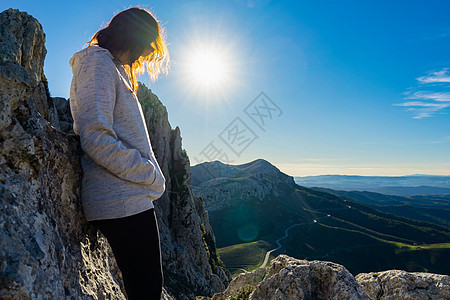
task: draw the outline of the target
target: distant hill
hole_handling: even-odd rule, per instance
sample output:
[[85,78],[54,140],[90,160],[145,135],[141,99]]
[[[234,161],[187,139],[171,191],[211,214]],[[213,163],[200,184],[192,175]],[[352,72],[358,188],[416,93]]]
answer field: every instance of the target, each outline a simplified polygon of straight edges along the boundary
[[291,189],[296,186],[293,177],[285,174],[267,161],[262,159],[257,160],[241,165],[227,165],[219,161],[207,162],[191,167],[193,191],[197,194],[203,196],[207,208],[210,212],[248,202],[260,202],[276,198],[280,196],[280,187],[287,187]]
[[363,176],[341,175],[320,175],[318,176],[294,177],[297,184],[309,187],[321,187],[339,190],[349,191],[353,190],[360,191],[371,191],[386,194],[404,196],[422,194],[450,194],[450,176],[420,175],[398,176],[388,177],[390,176]]
[[450,194],[450,188],[446,188],[431,186],[404,187],[402,186],[386,186],[382,187],[366,188],[365,190],[379,193],[383,194],[403,196],[419,195],[430,194]]
[[384,270],[396,268],[411,271],[426,271],[438,273],[450,274],[450,227],[419,220],[414,220],[377,210],[365,204],[327,192],[315,190],[297,185],[292,177],[281,172],[267,161],[259,159],[243,165],[227,165],[217,161],[200,164],[191,167],[194,194],[202,196],[212,226],[215,233],[217,246],[221,248],[260,240],[268,242],[276,248],[275,241],[284,235],[287,228],[297,224],[289,230],[288,238],[282,240],[282,249],[275,251],[274,255],[285,253],[296,258],[324,259],[343,264],[354,274],[362,272]]
[[404,196],[396,196],[364,191],[344,191],[321,188],[312,188],[314,189],[334,194],[342,198],[362,202],[377,210],[408,218],[429,222],[450,227],[450,194],[444,195],[426,195]]

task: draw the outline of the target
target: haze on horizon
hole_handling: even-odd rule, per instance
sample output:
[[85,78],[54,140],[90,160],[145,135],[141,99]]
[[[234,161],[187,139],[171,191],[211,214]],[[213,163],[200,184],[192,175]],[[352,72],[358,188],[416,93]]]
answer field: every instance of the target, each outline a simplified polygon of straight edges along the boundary
[[116,13],[131,6],[139,5],[152,9],[165,28],[172,62],[170,74],[151,84],[145,75],[139,79],[150,87],[166,107],[172,128],[180,127],[183,145],[193,165],[206,161],[219,160],[225,163],[240,165],[262,157],[290,176],[304,176],[329,174],[395,176],[417,174],[450,175],[450,30],[450,1],[381,1],[368,3],[354,0],[324,3],[305,1],[238,0],[226,1],[93,1],[62,2],[55,6],[53,1],[7,0],[0,3],[0,9],[17,8],[32,15],[40,21],[46,34],[47,55],[44,68],[52,96],[68,97],[72,75],[68,61],[73,53],[83,48],[90,37]]
[[[268,162],[272,164],[285,174],[296,177],[316,176],[323,175],[335,175],[358,176],[366,176],[389,177],[414,176],[450,176],[450,172],[443,169],[442,174],[422,173],[415,172],[412,168],[405,167],[404,169],[398,170],[388,167],[384,169],[380,168],[352,168],[344,165],[335,167],[324,164],[322,167],[317,167],[317,164],[275,164],[270,161]],[[256,159],[251,159],[253,160],[241,163],[232,163],[228,165],[239,165],[248,163]],[[402,173],[401,170],[411,170],[410,173]],[[299,173],[298,166],[303,165],[303,168]],[[191,164],[191,167],[199,164]],[[227,162],[220,161],[225,164]],[[375,172],[371,169],[376,169]]]

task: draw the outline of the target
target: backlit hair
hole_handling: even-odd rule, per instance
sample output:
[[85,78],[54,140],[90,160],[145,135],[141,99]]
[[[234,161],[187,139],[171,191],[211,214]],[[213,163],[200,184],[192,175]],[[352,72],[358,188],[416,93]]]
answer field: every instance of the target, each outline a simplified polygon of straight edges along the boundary
[[[112,18],[106,27],[96,32],[89,42],[88,46],[92,46],[97,45],[108,50],[114,55],[124,53],[129,50],[132,58],[136,60],[131,65],[125,64],[124,67],[129,77],[132,84],[132,89],[135,93],[138,90],[137,77],[145,72],[145,64],[151,81],[155,82],[161,72],[167,74],[170,60],[164,34],[164,29],[157,21],[151,12],[145,9],[137,7],[133,7],[120,12]],[[145,57],[140,56],[144,50],[149,49],[151,45],[155,49],[152,53]]]

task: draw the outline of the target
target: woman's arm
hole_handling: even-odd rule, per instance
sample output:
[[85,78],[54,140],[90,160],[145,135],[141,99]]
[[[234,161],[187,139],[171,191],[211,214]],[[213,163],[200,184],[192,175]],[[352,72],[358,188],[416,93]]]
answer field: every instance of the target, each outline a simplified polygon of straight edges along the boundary
[[141,184],[153,184],[156,177],[155,167],[149,159],[142,157],[138,150],[126,148],[118,138],[112,127],[116,93],[115,66],[106,53],[96,52],[86,55],[81,61],[78,67],[74,72],[74,78],[72,83],[70,100],[75,132],[79,134],[83,151],[95,162],[120,178]]

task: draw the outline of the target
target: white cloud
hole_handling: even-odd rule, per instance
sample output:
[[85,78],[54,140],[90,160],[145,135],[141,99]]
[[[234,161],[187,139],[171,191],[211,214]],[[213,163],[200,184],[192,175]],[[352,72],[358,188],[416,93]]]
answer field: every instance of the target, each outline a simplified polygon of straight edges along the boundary
[[431,74],[417,78],[417,80],[421,83],[425,83],[423,84],[430,83],[450,83],[450,74],[447,74],[448,68],[444,68],[443,70],[436,72],[431,72]]
[[[398,106],[408,107],[407,111],[415,112],[415,116],[412,117],[416,119],[421,119],[426,117],[430,117],[434,114],[441,110],[446,109],[444,108],[450,107],[450,100],[442,100],[442,98],[438,98],[438,100],[432,97],[425,97],[419,98],[421,97],[417,96],[406,98],[409,99],[415,99],[432,100],[436,100],[428,102],[424,101],[409,101],[393,105]],[[445,101],[449,103],[441,103]],[[442,102],[434,102],[436,101],[440,101]]]
[[419,92],[415,92],[412,96],[410,96],[405,99],[417,99],[432,100],[440,102],[450,102],[450,93],[448,92],[433,92],[421,91],[417,91]]
[[[407,92],[405,100],[418,100],[416,101],[404,101],[403,103],[393,104],[397,106],[407,107],[406,111],[414,112],[413,118],[420,119],[432,116],[436,114],[446,114],[441,110],[444,110],[450,106],[450,92],[430,91],[418,91],[413,93]],[[429,72],[429,75],[416,78],[420,83],[425,84],[443,83],[445,86],[439,85],[439,87],[448,87],[447,83],[450,83],[450,74],[446,74],[450,70],[449,68],[445,68],[437,72]],[[430,86],[436,86],[435,84]]]
[[431,108],[427,107],[428,108],[410,108],[406,110],[409,111],[415,112],[415,116],[412,117],[415,119],[421,119],[426,117],[430,117],[434,114],[438,112],[441,108],[437,108],[435,107]]
[[406,102],[398,104],[394,104],[397,106],[405,106],[424,107],[433,107],[438,109],[442,109],[448,107],[450,107],[450,103],[448,104],[437,103],[418,101],[409,101],[411,102]]

